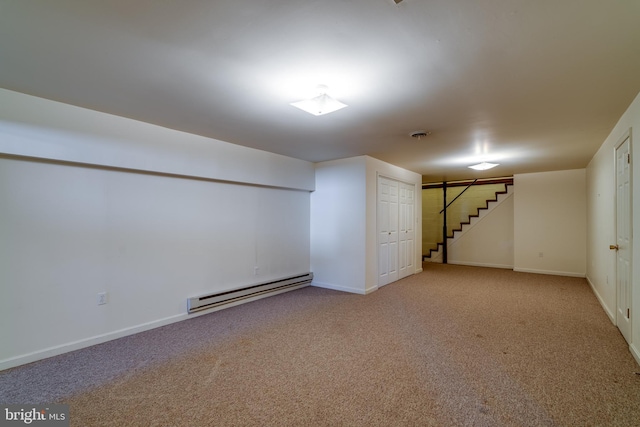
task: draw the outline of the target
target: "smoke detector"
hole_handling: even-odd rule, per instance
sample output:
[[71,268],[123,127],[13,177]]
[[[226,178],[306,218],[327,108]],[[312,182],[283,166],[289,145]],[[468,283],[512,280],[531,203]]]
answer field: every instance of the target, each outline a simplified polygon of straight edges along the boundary
[[414,131],[409,134],[411,137],[419,139],[429,136],[432,132],[431,131],[419,130],[418,131]]

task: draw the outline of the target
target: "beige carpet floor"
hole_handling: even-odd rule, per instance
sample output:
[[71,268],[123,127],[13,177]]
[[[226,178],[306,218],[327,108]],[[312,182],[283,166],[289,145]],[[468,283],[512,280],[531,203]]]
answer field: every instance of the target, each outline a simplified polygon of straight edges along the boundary
[[425,264],[425,271],[364,296],[311,287],[253,302],[10,370],[0,372],[0,403],[69,403],[72,426],[475,426],[640,426],[640,370],[618,330],[612,325],[584,279],[518,273],[507,270],[432,264]]

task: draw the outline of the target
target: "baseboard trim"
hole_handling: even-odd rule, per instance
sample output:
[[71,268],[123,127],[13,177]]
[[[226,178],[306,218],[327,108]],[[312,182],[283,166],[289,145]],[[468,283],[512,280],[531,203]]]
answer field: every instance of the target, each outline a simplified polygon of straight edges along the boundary
[[494,268],[505,269],[513,269],[513,265],[494,264],[488,263],[471,262],[459,261],[452,261],[448,260],[448,264],[461,265],[469,266],[484,267]]
[[585,278],[587,274],[583,273],[557,271],[543,270],[523,268],[513,268],[514,271],[519,272],[539,274],[550,275],[562,276],[573,277]]
[[629,347],[630,351],[638,365],[640,365],[640,350],[632,344],[630,344]]
[[606,304],[601,296],[588,276],[587,275],[586,279],[592,291],[596,297],[604,311],[609,318],[609,319],[615,326],[616,322],[614,313],[610,311],[609,307]]
[[366,288],[364,294],[367,295],[373,292],[378,290],[380,287],[376,285],[377,286],[374,286]]
[[365,290],[349,287],[316,281],[314,280],[310,285],[313,286],[350,293],[365,295],[368,291],[369,293],[376,289]]
[[214,307],[190,314],[184,313],[107,333],[55,346],[2,360],[0,360],[0,371],[41,360],[66,353],[139,333],[185,320],[208,314],[217,311],[264,298],[291,291],[310,285],[308,283],[297,287],[293,287],[251,297],[216,307]]
[[[88,347],[116,339],[153,329],[190,318],[184,313],[135,326],[67,343],[2,360],[0,360],[0,371],[44,359]],[[192,314],[191,318],[195,317]]]

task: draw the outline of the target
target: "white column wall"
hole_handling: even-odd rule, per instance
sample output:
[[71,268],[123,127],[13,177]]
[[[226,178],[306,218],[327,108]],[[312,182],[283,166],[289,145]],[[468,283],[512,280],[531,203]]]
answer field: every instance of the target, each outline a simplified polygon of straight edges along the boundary
[[312,269],[314,273],[314,285],[334,289],[363,294],[371,292],[378,289],[377,205],[377,176],[381,175],[400,181],[414,184],[416,188],[415,214],[416,220],[416,272],[421,271],[421,237],[422,232],[421,215],[421,175],[367,156],[360,156],[352,158],[316,163],[316,190],[311,197],[311,246]]
[[316,163],[316,189],[311,196],[311,254],[312,264],[311,268],[314,273],[313,285],[327,288],[356,293],[365,293],[365,277],[363,273],[367,262],[365,249],[366,233],[365,219],[367,206],[366,202],[365,157],[355,157],[346,159]]

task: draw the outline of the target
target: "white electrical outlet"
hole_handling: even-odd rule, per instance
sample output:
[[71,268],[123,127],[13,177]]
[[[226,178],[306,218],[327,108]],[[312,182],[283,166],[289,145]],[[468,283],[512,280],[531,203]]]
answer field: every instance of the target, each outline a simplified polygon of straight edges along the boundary
[[259,268],[260,267],[256,266],[254,268],[254,276],[260,275],[259,274]]
[[102,305],[107,304],[107,292],[102,292],[97,294],[97,303],[98,305]]

